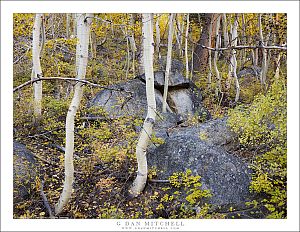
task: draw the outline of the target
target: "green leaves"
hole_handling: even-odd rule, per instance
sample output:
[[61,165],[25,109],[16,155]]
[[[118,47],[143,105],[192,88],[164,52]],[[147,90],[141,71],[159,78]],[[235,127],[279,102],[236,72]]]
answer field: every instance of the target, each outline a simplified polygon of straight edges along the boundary
[[282,80],[277,80],[272,85],[270,89],[266,95],[259,94],[250,106],[240,106],[229,112],[229,124],[234,132],[236,132],[239,136],[240,143],[250,149],[256,149],[261,154],[255,158],[250,166],[254,169],[250,190],[259,193],[265,193],[267,197],[262,201],[270,213],[267,218],[282,218],[286,217],[286,193],[287,165],[287,128],[287,110],[286,83]]

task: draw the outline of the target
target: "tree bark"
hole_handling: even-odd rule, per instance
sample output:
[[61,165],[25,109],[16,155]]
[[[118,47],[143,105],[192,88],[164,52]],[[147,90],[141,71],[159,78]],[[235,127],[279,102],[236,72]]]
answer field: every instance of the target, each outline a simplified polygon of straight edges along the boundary
[[[77,83],[75,87],[74,95],[67,114],[66,121],[66,134],[65,157],[65,177],[63,189],[62,193],[58,202],[55,208],[55,214],[58,214],[62,212],[63,208],[67,203],[71,196],[73,188],[74,172],[73,158],[74,148],[74,119],[77,111],[79,107],[83,92],[83,87],[82,83]],[[76,58],[79,61],[75,63],[79,65],[77,69],[77,79],[85,79],[87,62],[88,60],[88,54],[89,38],[91,18],[86,19],[85,16],[92,17],[92,14],[77,14],[77,33],[78,41],[76,53]]]
[[154,48],[153,43],[153,18],[152,14],[143,14],[143,37],[144,57],[144,61],[146,81],[147,108],[147,115],[143,125],[143,129],[141,130],[138,142],[136,149],[136,154],[138,166],[137,176],[130,188],[129,193],[134,197],[138,196],[143,190],[145,186],[147,179],[147,172],[148,174],[147,164],[146,151],[152,132],[153,125],[155,121],[156,113],[156,105],[154,87],[153,59]]
[[206,72],[207,65],[208,59],[208,50],[203,48],[201,45],[208,46],[209,38],[209,29],[211,21],[212,23],[212,34],[215,34],[216,16],[218,15],[216,14],[207,13],[203,18],[204,22],[199,41],[198,41],[193,54],[194,58],[193,59],[193,67],[194,71],[197,71],[201,73]]
[[158,55],[158,59],[161,59],[160,48],[160,32],[159,19],[159,15],[157,15],[156,22],[156,52]]
[[[221,85],[221,79],[220,74],[218,70],[217,64],[218,56],[218,51],[216,50],[214,54],[214,66],[216,77],[217,82],[216,91],[216,95],[217,95],[222,92]],[[218,49],[219,45],[219,36],[220,20],[220,16],[221,15],[217,16],[216,28],[215,33],[215,48]]]
[[[35,19],[33,30],[33,35],[32,56],[33,67],[32,72],[32,79],[42,77],[42,73],[40,61],[40,53],[41,55],[40,42],[41,29],[43,18],[43,14],[36,14]],[[42,81],[39,81],[33,84],[34,94],[34,122],[37,123],[40,121],[42,114]]]
[[[233,76],[235,81],[236,92],[235,101],[236,103],[239,99],[240,92],[240,88],[239,83],[236,71],[237,69],[237,65],[236,52],[233,48],[232,53],[231,59],[232,67],[232,71],[231,76]],[[238,17],[236,14],[232,31],[232,34],[233,46],[237,46],[237,40],[238,36],[237,32],[238,24]]]
[[66,37],[68,40],[70,36],[69,32],[70,34],[70,15],[68,12],[66,15]]
[[[267,66],[267,52],[265,48],[262,48],[262,70],[260,80],[261,78],[261,83],[264,87],[266,83]],[[260,42],[263,46],[265,45],[263,35],[262,29],[262,25],[261,18],[262,14],[259,14],[259,28]]]
[[223,31],[224,43],[224,47],[227,47],[229,44],[229,39],[228,34],[226,14],[224,12],[222,15],[222,20],[223,28],[222,26]]
[[169,74],[171,69],[172,55],[172,49],[173,31],[174,27],[173,23],[174,15],[175,14],[171,13],[169,19],[169,24],[168,43],[167,57],[166,66],[165,77],[164,86],[163,103],[162,108],[162,112],[165,113],[166,111],[167,105],[167,101],[168,88]]
[[189,24],[189,13],[187,13],[186,18],[187,22],[186,23],[185,41],[185,53],[186,69],[186,78],[189,78],[189,73],[188,58],[188,40]]
[[[208,83],[208,87],[209,89],[211,88],[212,76],[212,52],[210,49],[208,52],[208,65],[209,69],[208,74],[208,80],[207,78]],[[209,28],[209,32],[208,36],[209,38],[208,44],[211,48],[212,46],[212,40],[211,42],[212,34],[212,23],[211,21]]]
[[275,79],[278,79],[280,75],[279,70],[280,72],[280,65],[281,53],[279,53],[277,58],[276,61],[276,66],[275,75]]

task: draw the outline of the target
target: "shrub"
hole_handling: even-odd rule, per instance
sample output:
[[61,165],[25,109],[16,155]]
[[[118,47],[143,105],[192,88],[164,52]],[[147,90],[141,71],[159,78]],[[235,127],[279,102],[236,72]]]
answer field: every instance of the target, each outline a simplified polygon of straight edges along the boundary
[[286,193],[287,167],[287,130],[286,126],[287,110],[287,102],[286,83],[282,80],[276,80],[271,86],[266,95],[259,94],[250,106],[242,105],[229,112],[229,124],[234,132],[238,133],[241,145],[243,145],[248,149],[255,150],[258,154],[252,162],[251,166],[254,170],[250,190],[259,193],[264,193],[264,199],[260,202],[270,211],[268,218],[286,218],[286,204],[287,198]]

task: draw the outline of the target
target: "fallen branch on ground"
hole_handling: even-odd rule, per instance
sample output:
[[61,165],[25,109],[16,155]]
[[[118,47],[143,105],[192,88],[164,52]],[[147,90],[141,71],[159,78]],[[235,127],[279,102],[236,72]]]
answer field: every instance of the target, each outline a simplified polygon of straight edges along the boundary
[[49,216],[49,218],[53,219],[54,218],[55,218],[51,208],[48,201],[46,196],[43,190],[44,181],[41,181],[41,185],[40,192],[42,198],[45,206],[48,212]]

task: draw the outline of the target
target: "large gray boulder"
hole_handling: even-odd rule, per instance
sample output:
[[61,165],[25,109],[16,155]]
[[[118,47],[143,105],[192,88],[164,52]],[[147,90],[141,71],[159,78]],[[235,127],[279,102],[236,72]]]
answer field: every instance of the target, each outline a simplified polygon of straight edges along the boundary
[[[144,83],[138,79],[134,79],[126,82],[109,86],[109,88],[114,89],[121,89],[121,91],[118,91],[106,89],[100,91],[91,102],[88,106],[95,106],[102,107],[108,114],[110,118],[115,118],[123,116],[130,116],[145,117],[147,112],[146,113],[147,106],[146,91],[146,87]],[[155,90],[156,104],[157,109],[160,110],[162,107],[162,97],[161,93],[157,90]],[[171,113],[171,109],[167,105],[167,111]]]
[[199,139],[205,142],[209,145],[221,147],[227,151],[234,151],[239,149],[239,141],[237,135],[233,132],[232,132],[227,124],[227,118],[220,119],[214,119],[195,125],[187,127],[176,127],[168,130],[168,137],[172,137],[171,138],[179,136],[194,137]]
[[[188,88],[190,85],[190,81],[191,80],[187,79],[178,72],[170,72],[168,80],[168,84],[169,88],[175,87],[179,87]],[[164,87],[165,83],[165,71],[154,71],[154,82],[155,88],[161,89]],[[137,77],[138,78],[144,82],[145,82],[145,74],[143,74]]]
[[[182,61],[176,59],[172,59],[171,64],[171,71],[174,72],[182,73],[185,67],[185,64],[181,62]],[[158,67],[160,71],[165,71],[166,68],[167,58],[168,57],[164,56],[158,59],[158,63],[159,67]]]
[[18,142],[14,141],[13,146],[13,194],[14,204],[22,201],[26,199],[30,196],[32,189],[32,185],[34,182],[36,175],[36,163],[35,159],[33,155],[26,147],[26,146]]
[[200,175],[203,189],[209,189],[213,196],[207,201],[215,206],[222,206],[227,205],[236,206],[240,205],[250,199],[251,195],[249,191],[249,186],[251,179],[251,172],[243,161],[239,158],[227,152],[221,147],[215,146],[203,141],[199,137],[189,134],[185,134],[181,135],[175,135],[166,139],[165,143],[149,152],[147,157],[149,162],[149,167],[155,167],[159,170],[157,179],[167,179],[175,172],[184,172],[188,169],[192,170],[194,175]]
[[[90,107],[97,106],[103,108],[109,118],[116,118],[124,116],[145,117],[147,112],[146,84],[138,78],[129,81],[109,86],[108,89],[100,90],[88,105]],[[202,107],[200,90],[195,87],[189,87],[191,88],[175,89],[170,89],[169,94],[170,96],[167,100],[167,113],[170,114],[174,113],[178,116],[179,121],[185,120],[190,116],[197,115],[205,120],[211,117],[209,113],[203,106]],[[162,100],[163,102],[162,94],[157,88],[155,90],[157,118],[159,119],[159,115],[162,109]],[[172,103],[172,108],[168,105]],[[112,90],[110,89],[116,89],[121,91]],[[96,117],[100,115],[92,115]],[[166,117],[170,119],[170,116]]]

